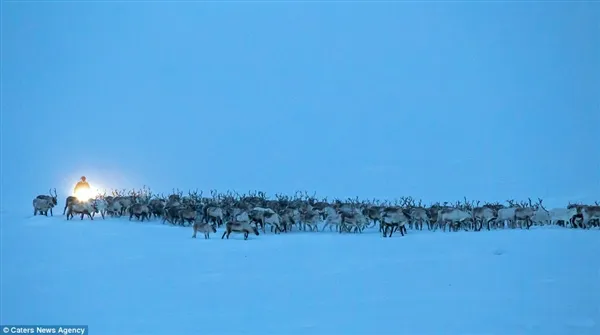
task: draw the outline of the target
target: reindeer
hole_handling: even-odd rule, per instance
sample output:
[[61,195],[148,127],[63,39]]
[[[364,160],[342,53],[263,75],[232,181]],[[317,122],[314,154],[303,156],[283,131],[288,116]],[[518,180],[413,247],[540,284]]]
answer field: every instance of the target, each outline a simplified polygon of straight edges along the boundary
[[306,227],[308,226],[310,231],[318,231],[318,224],[321,218],[321,214],[317,211],[316,211],[311,208],[305,208],[300,211],[299,229],[306,231]]
[[179,206],[166,206],[164,211],[162,223],[163,224],[166,222],[168,222],[175,225],[179,223],[180,215],[179,214],[183,207]]
[[249,211],[248,215],[250,219],[250,222],[256,224],[257,227],[261,227],[263,231],[264,234],[265,231],[265,225],[264,220],[266,212],[270,215],[275,214],[275,212],[269,208],[255,207],[253,209]]
[[338,212],[345,214],[351,214],[356,213],[355,207],[353,203],[342,203],[338,200],[336,200],[336,202],[334,205],[334,206]]
[[69,206],[79,201],[76,196],[68,196],[65,201],[65,206],[63,212],[63,214],[64,216]]
[[335,226],[336,230],[341,232],[342,218],[341,214],[336,211],[333,207],[329,206],[323,210],[323,211],[325,215],[325,223],[321,231],[324,231],[326,227],[329,227],[330,231],[332,231],[332,226]]
[[136,199],[138,195],[138,194],[135,190],[130,191],[128,196],[125,196],[125,191],[121,192],[115,192],[115,196],[114,201],[118,202],[120,206],[120,210],[119,215],[120,216],[124,215],[126,211],[129,211],[130,207],[134,205],[136,203]]
[[[364,208],[363,207],[362,214],[374,223],[372,224],[374,225],[381,224],[382,216],[382,208],[379,206],[368,206]],[[370,224],[367,228],[371,228]],[[330,208],[329,206],[326,208]]]
[[144,204],[140,204],[136,203],[129,207],[128,210],[130,214],[129,218],[130,222],[134,215],[139,221],[141,218],[141,222],[143,222],[145,218],[148,222],[149,221],[150,215],[150,210],[148,206]]
[[538,204],[536,207],[535,212],[532,218],[532,219],[534,223],[538,223],[542,225],[549,224],[551,224],[551,213],[548,211],[546,209],[543,205],[543,200],[540,198],[538,198]]
[[215,233],[217,232],[216,228],[214,224],[202,223],[198,223],[194,222],[193,227],[193,233],[192,238],[196,238],[196,236],[197,232],[201,232],[204,233],[205,240],[210,238],[210,233]]
[[308,203],[312,208],[315,211],[319,213],[321,220],[325,220],[325,215],[326,215],[324,211],[326,207],[329,207],[329,205],[326,201],[326,199],[323,200],[325,201],[315,201],[314,194],[313,196],[309,198]]
[[97,212],[95,202],[83,201],[78,200],[71,203],[67,210],[66,219],[69,220],[73,218],[75,214],[81,214],[81,221],[86,214],[92,221],[93,219],[92,213]]
[[440,209],[447,208],[447,203],[444,203],[444,205],[440,205],[439,203],[435,203],[430,206],[430,207],[426,209],[427,211],[428,216],[430,219],[430,226],[429,230],[434,230],[438,228],[436,228],[436,224],[438,221],[438,213]]
[[123,210],[123,207],[121,203],[118,198],[114,197],[105,197],[105,199],[107,203],[106,213],[112,216],[113,217],[117,216],[120,217]]
[[230,209],[230,211],[227,216],[227,220],[229,221],[242,222],[251,222],[251,219],[247,211],[243,209],[236,207]]
[[[53,216],[53,213],[52,208],[57,205],[57,199],[58,197],[56,192],[56,188],[54,188],[54,194],[52,193],[52,189],[49,190],[49,195],[38,195],[35,199],[40,199],[47,200],[47,205],[43,202],[38,202],[38,205],[42,207],[39,208],[44,208],[48,207],[48,209],[50,212],[51,216]],[[34,215],[37,215],[37,211],[35,209],[35,200],[34,202]],[[47,212],[43,212],[42,215],[46,215],[47,217]]]
[[224,214],[223,209],[217,206],[213,205],[208,205],[210,206],[205,206],[203,209],[203,219],[205,223],[216,223],[219,228],[223,223]]
[[582,223],[583,228],[586,229],[588,228],[588,223],[589,225],[592,220],[600,220],[600,208],[599,204],[594,206],[582,206],[577,209],[578,214],[581,214],[583,218]]
[[515,223],[515,212],[517,207],[514,203],[514,200],[509,200],[505,201],[509,204],[509,207],[499,209],[498,212],[496,221],[498,225],[500,225],[503,229],[505,226],[505,222],[509,221],[508,222],[509,226],[513,226]]
[[569,208],[554,208],[549,211],[550,220],[550,224],[560,224],[561,221],[564,225],[571,222],[572,218],[578,214],[578,210],[577,207],[573,207]]
[[[406,225],[410,223],[410,217],[404,212],[402,208],[396,207],[386,207],[384,211],[382,218],[380,230],[383,232],[383,237],[391,237],[395,230],[399,230],[403,237],[407,232]],[[390,229],[389,236],[388,233],[388,229]]]
[[248,240],[249,233],[253,233],[257,236],[259,236],[258,228],[254,226],[247,222],[239,222],[231,221],[226,223],[226,229],[222,236],[222,240],[226,236],[228,240],[231,232],[240,233],[244,233],[244,240]]
[[[98,198],[94,200],[97,211],[101,215],[102,219],[104,219],[108,209],[108,202],[103,198]],[[95,212],[92,214],[92,218],[94,216]]]
[[479,208],[479,200],[476,207],[474,207],[472,212],[473,216],[473,222],[475,226],[475,230],[478,231],[482,229],[485,223],[488,231],[491,229],[490,223],[496,220],[496,213],[493,208],[490,208],[489,205],[485,205]]
[[159,217],[164,215],[166,205],[166,201],[162,199],[151,199],[148,206],[149,206],[151,214],[155,217]]
[[195,224],[197,213],[195,209],[187,207],[189,208],[184,208],[179,211],[179,219],[182,225],[186,222],[191,225]]
[[281,219],[280,221],[283,228],[283,231],[286,232],[291,231],[291,229],[295,224],[300,222],[301,218],[300,212],[296,209],[286,208],[281,210],[279,214]]
[[168,196],[165,206],[165,209],[168,208],[178,207],[182,205],[182,200],[183,194],[182,192],[178,190],[176,194],[174,189],[172,194]]
[[424,229],[423,228],[423,222],[427,223],[427,226],[430,231],[431,229],[431,223],[429,218],[427,214],[427,210],[425,208],[419,207],[414,207],[409,210],[409,215],[411,218],[411,222],[415,222],[415,229],[420,230]]
[[[274,231],[276,235],[279,232],[283,232],[280,215],[271,210],[263,212],[263,224],[267,226],[267,224],[271,226],[271,231]],[[264,226],[263,228],[263,233],[264,231]]]
[[41,198],[34,198],[32,203],[34,208],[34,215],[35,217],[38,213],[39,211],[40,215],[43,215],[48,216],[48,211],[50,211],[51,212],[54,205],[52,201],[53,200]]
[[464,230],[468,230],[464,223],[473,221],[472,214],[466,210],[463,210],[455,208],[448,208],[446,209],[442,209],[438,211],[438,228],[441,224],[443,227],[443,231],[446,232],[446,222],[450,223],[449,231],[450,230],[458,231],[459,227],[462,226]]
[[529,204],[521,203],[520,207],[515,208],[514,216],[514,222],[519,224],[520,228],[523,227],[521,222],[525,221],[526,229],[530,229],[533,223],[533,219],[532,219],[536,212],[536,210],[532,204],[529,197]]

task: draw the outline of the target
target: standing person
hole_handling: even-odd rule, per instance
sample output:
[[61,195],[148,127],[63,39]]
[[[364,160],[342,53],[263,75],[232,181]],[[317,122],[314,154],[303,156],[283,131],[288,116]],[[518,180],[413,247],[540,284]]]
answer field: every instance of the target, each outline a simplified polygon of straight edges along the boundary
[[80,180],[76,185],[74,189],[74,194],[79,198],[85,198],[90,192],[90,186],[88,182],[86,181],[86,177],[82,176]]

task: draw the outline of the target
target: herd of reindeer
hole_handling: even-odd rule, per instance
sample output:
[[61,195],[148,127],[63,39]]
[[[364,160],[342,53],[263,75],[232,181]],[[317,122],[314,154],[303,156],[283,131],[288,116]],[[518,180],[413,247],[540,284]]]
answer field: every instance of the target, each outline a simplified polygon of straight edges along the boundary
[[[360,233],[366,228],[372,228],[378,225],[383,237],[391,237],[396,230],[403,236],[411,229],[422,230],[425,225],[431,231],[441,230],[446,231],[470,230],[475,231],[508,228],[528,229],[534,225],[558,225],[566,227],[587,229],[600,226],[600,205],[597,201],[594,205],[570,204],[565,208],[546,209],[541,198],[536,202],[507,200],[506,205],[499,203],[486,203],[480,206],[480,201],[458,201],[454,203],[436,203],[426,206],[411,197],[404,197],[393,202],[373,200],[369,201],[349,198],[345,200],[336,199],[330,201],[299,191],[293,196],[277,194],[271,200],[264,192],[252,191],[245,195],[230,191],[224,194],[212,189],[210,197],[203,197],[203,192],[189,191],[187,195],[176,189],[168,196],[155,194],[147,187],[137,190],[113,190],[110,196],[105,192],[87,200],[80,200],[73,196],[66,197],[63,213],[68,221],[78,214],[82,221],[87,215],[92,221],[95,215],[115,217],[129,216],[129,221],[135,217],[139,221],[159,219],[165,224],[193,227],[193,238],[200,231],[206,239],[221,226],[225,226],[222,238],[228,237],[232,232],[244,234],[244,240],[251,234],[259,235],[259,231],[266,232],[266,226],[270,226],[270,231],[276,233],[289,232],[294,229],[315,231],[328,229],[341,233]],[[38,195],[33,201],[34,215],[53,215],[52,210],[59,203],[55,188],[49,195]]]

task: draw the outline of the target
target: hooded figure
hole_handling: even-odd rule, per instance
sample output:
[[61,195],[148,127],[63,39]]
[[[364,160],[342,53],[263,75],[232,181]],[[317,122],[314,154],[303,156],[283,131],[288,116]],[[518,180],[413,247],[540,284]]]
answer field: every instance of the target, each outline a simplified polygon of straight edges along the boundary
[[86,177],[82,175],[81,179],[76,185],[74,189],[74,193],[77,194],[82,190],[90,191],[90,186],[86,180]]

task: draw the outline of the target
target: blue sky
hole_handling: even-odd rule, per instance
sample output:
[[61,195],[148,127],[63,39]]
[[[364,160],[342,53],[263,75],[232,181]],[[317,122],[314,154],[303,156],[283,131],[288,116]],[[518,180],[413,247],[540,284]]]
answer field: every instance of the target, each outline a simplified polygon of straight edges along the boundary
[[547,204],[565,205],[568,200],[600,200],[600,23],[600,5],[580,2],[544,3],[366,3],[28,3],[4,2],[2,13],[2,168],[3,204],[10,198],[29,205],[32,197],[55,186],[63,198],[82,174],[95,186],[127,188],[146,184],[157,190],[186,189],[263,190],[270,194],[306,190],[330,197],[393,198],[408,195],[427,201],[469,199],[496,200],[545,197]]

